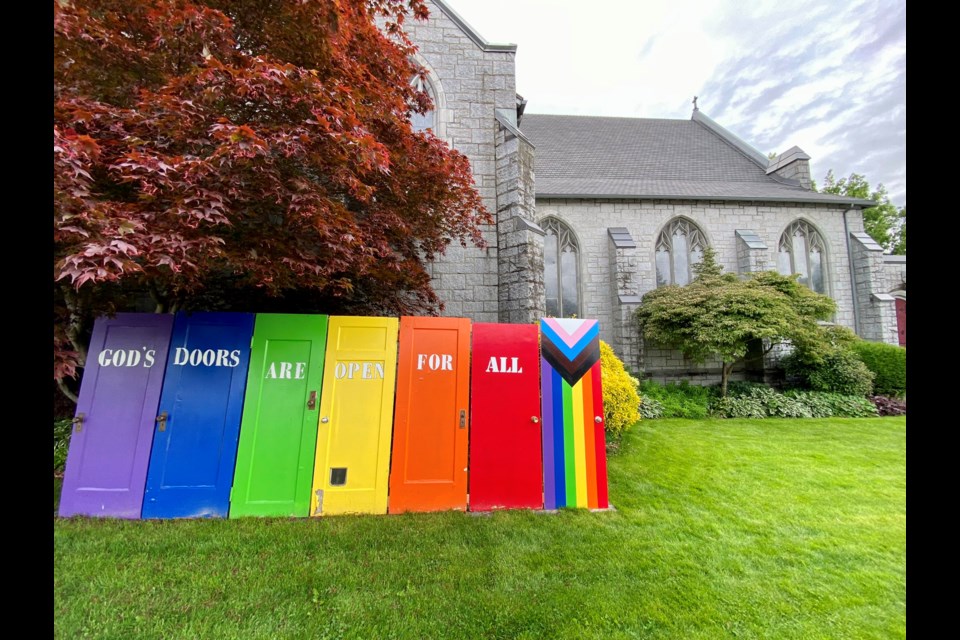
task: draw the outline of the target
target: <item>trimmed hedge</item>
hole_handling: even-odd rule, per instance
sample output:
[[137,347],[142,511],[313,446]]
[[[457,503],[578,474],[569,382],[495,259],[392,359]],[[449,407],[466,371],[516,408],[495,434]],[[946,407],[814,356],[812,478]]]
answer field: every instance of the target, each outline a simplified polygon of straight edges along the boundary
[[846,347],[838,347],[831,350],[814,362],[806,361],[796,351],[782,358],[781,363],[788,377],[799,379],[805,387],[815,391],[865,397],[872,393],[874,375],[854,351]]
[[906,347],[862,340],[853,344],[852,348],[870,371],[874,373],[873,393],[878,395],[895,396],[902,396],[906,394]]

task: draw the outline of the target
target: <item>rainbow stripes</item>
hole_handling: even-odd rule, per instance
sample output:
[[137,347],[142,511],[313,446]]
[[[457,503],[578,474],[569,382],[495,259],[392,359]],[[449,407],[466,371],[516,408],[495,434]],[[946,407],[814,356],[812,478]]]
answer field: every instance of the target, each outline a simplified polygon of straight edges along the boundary
[[555,509],[561,507],[608,508],[606,464],[598,325],[596,320],[546,318],[541,320],[541,382],[544,479],[544,509]]

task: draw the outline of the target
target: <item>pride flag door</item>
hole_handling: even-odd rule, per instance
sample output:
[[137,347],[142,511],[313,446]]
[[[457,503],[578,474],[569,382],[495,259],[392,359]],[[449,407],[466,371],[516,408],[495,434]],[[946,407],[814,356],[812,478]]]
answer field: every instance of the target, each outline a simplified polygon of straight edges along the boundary
[[606,463],[598,324],[596,320],[546,318],[541,320],[541,398],[543,417],[544,505],[547,510],[562,507],[608,508]]

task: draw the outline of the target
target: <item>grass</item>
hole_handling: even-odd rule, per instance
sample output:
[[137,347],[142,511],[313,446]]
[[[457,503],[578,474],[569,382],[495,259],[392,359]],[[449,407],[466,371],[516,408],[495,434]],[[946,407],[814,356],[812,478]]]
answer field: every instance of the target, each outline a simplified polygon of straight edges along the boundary
[[616,512],[563,511],[554,515],[519,512],[474,516],[458,513],[294,519],[167,521],[54,520],[54,628],[58,638],[704,638],[904,638],[906,625],[905,418],[805,420],[664,420],[643,422],[626,435],[620,455],[610,459],[610,493]]

